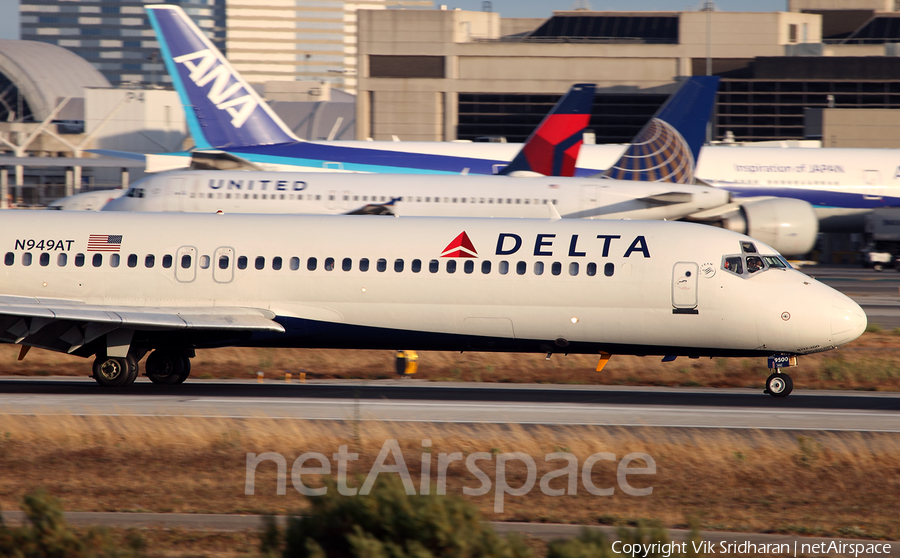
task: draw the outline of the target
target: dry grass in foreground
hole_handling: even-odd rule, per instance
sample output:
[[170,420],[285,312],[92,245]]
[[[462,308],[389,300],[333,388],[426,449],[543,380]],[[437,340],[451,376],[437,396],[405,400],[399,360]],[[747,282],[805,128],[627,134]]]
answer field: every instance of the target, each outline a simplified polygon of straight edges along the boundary
[[[594,452],[613,452],[618,460],[631,452],[646,452],[656,461],[657,474],[630,478],[636,488],[654,487],[651,496],[628,496],[618,487],[612,496],[588,495],[579,477],[577,495],[552,497],[541,493],[538,483],[526,496],[507,496],[503,513],[493,513],[494,491],[471,499],[489,520],[606,524],[626,524],[642,519],[659,519],[667,528],[683,527],[696,517],[704,529],[900,539],[900,519],[895,512],[900,490],[900,435],[817,433],[813,439],[784,432],[641,429],[491,425],[446,425],[366,422],[353,423],[211,418],[28,416],[0,416],[0,507],[14,510],[23,494],[40,486],[61,499],[65,510],[227,513],[290,513],[304,510],[305,500],[287,480],[287,495],[276,496],[275,465],[269,461],[258,466],[254,496],[245,495],[246,453],[280,452],[287,460],[289,478],[291,462],[303,452],[318,451],[330,457],[345,443],[360,459],[350,462],[350,475],[366,475],[386,439],[397,439],[417,488],[424,451],[420,441],[431,438],[432,463],[440,453],[523,452],[535,457],[539,478],[563,465],[544,461],[545,453],[569,452],[578,457],[578,468]],[[448,494],[462,494],[462,486],[479,487],[480,481],[458,460],[448,470]],[[591,478],[597,487],[616,487],[616,462],[599,461]],[[510,487],[521,487],[526,477],[524,463],[510,462],[506,474]],[[481,469],[494,482],[496,459],[478,462]],[[565,476],[549,482],[551,488],[565,487]],[[311,486],[319,486],[316,475],[303,478]]]
[[[661,363],[659,357],[614,356],[601,373],[595,372],[597,357],[586,355],[554,355],[548,362],[543,355],[480,353],[420,352],[418,378],[429,380],[521,383],[590,384],[647,386],[762,387],[768,374],[765,359],[680,359],[670,363]],[[225,348],[199,351],[192,364],[192,378],[254,378],[257,371],[263,371],[267,378],[282,378],[285,371],[306,372],[308,378],[378,379],[395,377],[393,352],[361,350],[355,351],[300,349]],[[889,333],[866,333],[858,340],[837,350],[800,358],[800,367],[791,371],[797,388],[900,391],[900,335]],[[0,373],[10,375],[59,375],[88,376],[92,360],[41,350],[32,350],[24,361],[17,362],[18,347],[3,344],[0,348]]]

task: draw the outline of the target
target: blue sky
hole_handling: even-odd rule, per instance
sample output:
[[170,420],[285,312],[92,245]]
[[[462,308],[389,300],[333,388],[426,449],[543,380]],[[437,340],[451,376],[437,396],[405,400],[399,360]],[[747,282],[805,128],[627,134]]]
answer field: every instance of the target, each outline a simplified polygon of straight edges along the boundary
[[[588,3],[590,7],[596,10],[631,10],[635,11],[664,10],[678,11],[687,10],[696,10],[704,2],[700,0],[695,2],[664,0],[492,0],[492,10],[499,13],[504,17],[549,17],[554,10],[567,10],[579,3]],[[716,5],[720,11],[786,11],[787,0],[717,0]],[[18,39],[18,0],[0,0],[0,38]],[[451,8],[480,11],[482,7],[482,0],[434,0],[435,7],[443,4]]]

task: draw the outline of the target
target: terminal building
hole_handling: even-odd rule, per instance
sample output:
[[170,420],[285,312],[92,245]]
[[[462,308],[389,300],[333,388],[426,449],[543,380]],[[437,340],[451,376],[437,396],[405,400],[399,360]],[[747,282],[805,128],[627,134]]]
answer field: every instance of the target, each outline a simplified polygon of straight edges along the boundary
[[884,110],[900,108],[900,18],[892,0],[788,0],[788,12],[555,12],[550,19],[501,18],[499,14],[453,10],[396,10],[359,12],[359,81],[357,107],[357,138],[441,141],[501,136],[509,141],[522,141],[572,83],[587,82],[599,84],[591,124],[598,143],[628,141],[675,87],[680,76],[713,74],[722,78],[712,129],[713,140],[743,141],[820,139],[825,146],[867,146],[900,147],[891,127],[900,124],[900,111]]

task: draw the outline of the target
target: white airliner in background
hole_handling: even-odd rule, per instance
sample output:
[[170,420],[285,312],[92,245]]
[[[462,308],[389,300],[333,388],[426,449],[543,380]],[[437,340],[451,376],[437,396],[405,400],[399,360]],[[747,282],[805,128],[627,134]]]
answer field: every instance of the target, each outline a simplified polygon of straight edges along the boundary
[[[103,386],[127,385],[136,379],[139,360],[150,351],[145,372],[155,383],[179,383],[187,377],[194,349],[236,346],[449,350],[566,353],[663,355],[667,361],[679,356],[774,356],[773,364],[794,355],[825,351],[858,338],[867,324],[862,308],[844,295],[791,268],[772,248],[730,231],[691,224],[650,221],[425,218],[401,217],[164,214],[6,211],[0,223],[3,280],[0,289],[0,341],[22,345],[21,359],[32,346],[94,358],[94,378]],[[792,380],[777,369],[766,382],[771,395],[789,394]]]
[[98,211],[102,209],[108,202],[121,196],[126,193],[126,189],[113,189],[109,190],[98,190],[83,192],[55,200],[47,205],[46,209],[51,210],[67,210]]
[[373,174],[344,175],[340,174],[237,171],[180,171],[151,176],[134,183],[125,195],[109,202],[102,211],[133,211],[146,212],[173,211],[215,213],[220,210],[229,213],[390,214],[406,216],[549,217],[547,204],[552,203],[563,218],[587,218],[676,219],[730,202],[729,192],[712,187],[666,183],[551,177],[517,178],[486,176],[432,176]]

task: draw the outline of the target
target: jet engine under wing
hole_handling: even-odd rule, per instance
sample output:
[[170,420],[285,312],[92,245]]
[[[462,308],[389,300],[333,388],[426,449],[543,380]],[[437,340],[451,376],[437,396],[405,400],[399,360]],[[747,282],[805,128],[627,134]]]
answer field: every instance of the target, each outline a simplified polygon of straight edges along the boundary
[[150,331],[206,330],[215,331],[285,332],[283,326],[274,321],[275,314],[265,309],[236,307],[141,307],[110,305],[93,305],[71,300],[2,296],[0,300],[0,341],[45,348],[63,352],[71,352],[115,330]]

